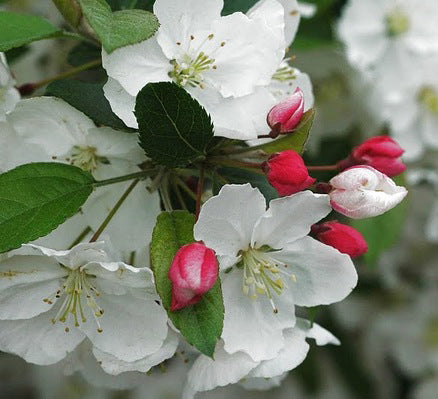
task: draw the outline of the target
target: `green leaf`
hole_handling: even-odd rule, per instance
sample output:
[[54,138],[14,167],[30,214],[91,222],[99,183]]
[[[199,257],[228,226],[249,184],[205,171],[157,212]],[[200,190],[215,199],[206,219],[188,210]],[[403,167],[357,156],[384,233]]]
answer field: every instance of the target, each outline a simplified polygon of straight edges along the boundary
[[205,159],[207,150],[212,141],[213,135],[213,127],[210,117],[201,105],[185,90],[174,83],[168,82],[150,83],[143,88],[137,96],[135,112],[139,126],[140,142],[147,155],[157,163],[171,167],[183,167],[194,161]]
[[[382,215],[377,217],[359,220],[353,220],[351,224],[357,230],[362,233],[368,245],[368,251],[362,256],[369,267],[375,267],[380,257],[385,251],[389,249],[398,242],[401,233],[407,216],[409,205],[409,201],[405,200],[398,206]],[[405,185],[405,180],[403,176],[399,176],[393,179],[399,185]]]
[[143,10],[125,10],[112,12],[111,8],[105,0],[79,0],[82,7],[83,12],[94,31],[101,41],[105,50],[110,53],[119,48],[146,40],[153,36],[156,32],[159,26],[158,19],[150,12]]
[[269,154],[280,152],[286,150],[293,150],[301,154],[303,153],[306,144],[309,136],[310,131],[312,126],[315,113],[314,109],[310,109],[304,114],[300,123],[292,132],[276,140],[272,141],[259,148]]
[[109,102],[104,95],[102,83],[87,83],[74,80],[59,80],[50,84],[46,90],[46,95],[53,96],[61,98],[77,109],[81,111],[91,118],[97,125],[102,125],[112,127],[121,130],[128,130],[124,123],[112,112]]
[[82,42],[71,49],[68,55],[68,63],[73,66],[81,66],[87,63],[97,60],[101,58],[101,48],[95,45],[86,42]]
[[10,49],[22,46],[30,43],[34,41],[62,36],[63,32],[46,20],[38,16],[19,14],[10,12],[0,11],[0,51],[4,52]]
[[94,180],[91,175],[74,166],[58,163],[31,163],[16,168],[0,175],[0,253],[16,248],[22,244],[36,239],[49,233],[66,220],[76,214],[92,192]]
[[213,357],[216,344],[221,335],[223,326],[224,309],[220,283],[219,279],[211,290],[204,295],[201,301],[194,305],[174,312],[170,311],[171,297],[171,282],[167,276],[174,257],[179,248],[194,241],[193,232],[195,216],[185,211],[175,211],[173,212],[164,212],[159,215],[153,232],[151,246],[151,264],[154,272],[156,288],[164,307],[168,312],[169,317],[175,326],[186,339],[188,343],[195,347],[207,356]]
[[224,7],[222,11],[222,15],[227,15],[231,14],[235,12],[241,12],[245,13],[259,1],[257,0],[224,0]]

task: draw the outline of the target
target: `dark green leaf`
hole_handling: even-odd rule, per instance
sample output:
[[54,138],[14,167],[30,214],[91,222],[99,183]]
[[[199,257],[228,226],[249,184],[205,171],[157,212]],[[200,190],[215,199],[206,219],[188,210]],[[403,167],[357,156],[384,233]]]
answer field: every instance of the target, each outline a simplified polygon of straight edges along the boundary
[[225,180],[219,178],[215,180],[216,186],[214,194],[217,194],[221,187],[226,183],[239,184],[251,183],[252,186],[258,188],[269,202],[272,199],[278,198],[278,194],[276,190],[270,185],[264,174],[263,175],[247,170],[232,168],[222,168],[217,171]]
[[[368,266],[372,267],[376,266],[378,260],[383,253],[397,243],[407,216],[409,204],[406,198],[403,202],[393,209],[378,217],[359,220],[353,220],[351,225],[356,229],[362,233],[368,245],[368,250],[363,257]],[[393,180],[399,185],[406,185],[403,176],[399,176]]]
[[0,51],[5,51],[28,44],[34,41],[62,36],[63,32],[46,20],[38,16],[19,14],[10,12],[0,11]]
[[140,139],[141,145],[149,157],[157,163],[171,167],[183,167],[192,162],[204,159],[208,148],[213,138],[213,128],[210,117],[201,105],[185,90],[174,83],[165,82],[147,84],[137,96],[135,112],[139,126]]
[[228,15],[238,11],[245,13],[253,6],[259,1],[257,0],[225,0],[224,3],[224,7],[222,13],[224,15]]
[[68,54],[68,61],[70,65],[75,66],[80,66],[87,63],[100,59],[101,55],[101,48],[97,46],[93,45],[89,43],[83,42],[74,47]]
[[94,31],[101,41],[104,48],[109,54],[118,48],[137,43],[150,38],[155,34],[159,26],[158,19],[150,12],[143,10],[125,10],[113,12],[108,4],[105,0],[79,0],[82,7],[83,12]]
[[153,7],[155,0],[107,0],[108,3],[111,7],[113,11],[116,11],[126,9],[133,9],[131,8],[147,10],[151,12],[153,11]]
[[121,130],[129,130],[124,124],[112,111],[109,103],[104,95],[102,83],[87,83],[74,80],[59,80],[50,84],[47,88],[44,94],[61,98],[77,109],[81,111],[91,118],[97,125],[102,125],[112,127]]
[[314,109],[311,109],[304,114],[300,123],[292,132],[276,140],[272,141],[259,148],[269,154],[280,152],[286,150],[293,150],[301,154],[304,150],[313,122],[315,112]]
[[91,175],[74,166],[58,163],[33,163],[20,166],[0,175],[0,253],[16,248],[23,244],[48,234],[67,219],[77,213],[92,192],[94,180]]
[[171,297],[171,283],[168,277],[169,270],[174,257],[179,248],[194,241],[193,232],[195,217],[186,211],[175,211],[173,212],[164,212],[159,215],[152,237],[151,248],[151,263],[154,273],[157,291],[168,314],[173,323],[190,344],[206,355],[212,357],[215,349],[216,343],[221,335],[223,326],[224,309],[219,279],[211,290],[203,296],[202,300],[194,305],[174,312],[170,311]]

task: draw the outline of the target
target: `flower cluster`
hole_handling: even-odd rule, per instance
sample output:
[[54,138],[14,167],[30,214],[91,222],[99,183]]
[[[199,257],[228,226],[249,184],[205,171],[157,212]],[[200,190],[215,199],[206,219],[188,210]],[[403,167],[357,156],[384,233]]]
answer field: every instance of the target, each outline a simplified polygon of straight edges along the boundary
[[[292,66],[287,47],[295,37],[303,5],[293,1],[260,0],[249,11],[222,15],[222,0],[156,0],[152,9],[160,24],[155,34],[133,43],[131,33],[120,46],[124,25],[112,36],[102,27],[101,18],[111,12],[106,8],[96,16],[83,2],[78,24],[83,40],[102,43],[100,73],[108,80],[97,89],[97,83],[74,82],[71,95],[58,95],[56,83],[48,88],[49,95],[20,99],[4,57],[0,59],[0,209],[0,329],[0,349],[39,365],[68,364],[86,376],[91,368],[107,378],[139,377],[184,353],[186,357],[184,399],[191,399],[198,393],[237,383],[247,386],[271,387],[304,361],[310,348],[307,339],[314,339],[317,345],[341,344],[335,336],[312,320],[311,309],[345,300],[357,284],[358,276],[351,258],[365,254],[368,245],[359,231],[334,219],[332,211],[345,221],[379,216],[397,206],[407,195],[407,190],[390,179],[406,170],[400,158],[404,150],[390,137],[377,136],[352,149],[349,156],[333,165],[312,166],[303,156],[314,116],[312,88],[308,76]],[[406,29],[396,15],[389,25],[394,30]],[[23,96],[45,83],[21,86]],[[99,59],[76,70],[80,72],[100,65]]]

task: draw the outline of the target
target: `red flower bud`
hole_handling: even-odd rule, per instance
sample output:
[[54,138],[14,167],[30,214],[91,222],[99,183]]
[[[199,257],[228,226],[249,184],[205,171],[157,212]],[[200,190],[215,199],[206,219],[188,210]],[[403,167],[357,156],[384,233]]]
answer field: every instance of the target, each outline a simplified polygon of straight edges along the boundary
[[209,291],[216,282],[218,273],[218,265],[214,251],[208,248],[202,243],[191,243],[180,248],[177,252],[170,267],[168,276],[172,283],[172,292],[171,311],[175,311],[197,303],[202,299],[202,295]]
[[406,168],[400,158],[404,151],[398,144],[396,141],[387,136],[378,136],[370,138],[354,148],[349,158],[339,163],[340,170],[342,170],[355,165],[368,165],[385,174],[390,177],[396,176],[403,172]]
[[299,87],[297,88],[294,94],[288,97],[272,108],[267,115],[267,122],[272,130],[271,134],[275,137],[281,134],[286,134],[292,131],[299,123],[304,112],[304,94]]
[[263,165],[263,169],[265,172],[269,182],[277,191],[280,196],[288,196],[303,190],[312,185],[317,180],[309,176],[308,171],[301,156],[296,152],[292,150],[288,150],[272,155]]
[[322,223],[322,224],[312,226],[312,231],[318,240],[327,245],[334,247],[342,253],[347,254],[354,258],[362,255],[368,250],[367,244],[361,233],[349,226],[333,221]]

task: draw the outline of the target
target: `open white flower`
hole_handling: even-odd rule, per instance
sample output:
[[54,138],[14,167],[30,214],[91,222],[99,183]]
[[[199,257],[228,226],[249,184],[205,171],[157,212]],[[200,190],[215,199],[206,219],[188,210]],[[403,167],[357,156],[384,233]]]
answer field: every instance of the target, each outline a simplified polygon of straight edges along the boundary
[[367,70],[385,62],[387,56],[393,60],[392,65],[398,67],[400,62],[404,63],[415,60],[415,55],[427,54],[433,51],[438,51],[438,27],[436,23],[436,16],[438,12],[438,3],[434,1],[412,0],[369,0],[365,2],[361,0],[350,0],[344,11],[338,27],[339,36],[346,46],[348,59],[359,68]]
[[196,393],[211,390],[217,387],[221,387],[238,382],[245,379],[245,387],[260,386],[260,380],[267,380],[268,387],[271,378],[276,385],[277,379],[283,379],[285,374],[303,362],[310,348],[305,338],[313,338],[318,345],[334,344],[339,346],[339,341],[328,331],[316,324],[312,324],[306,320],[298,318],[296,327],[284,331],[284,346],[274,359],[256,362],[245,353],[241,352],[230,354],[224,350],[223,342],[219,342],[216,349],[214,360],[204,355],[200,355],[193,365],[188,374],[188,381],[184,391],[183,399],[193,399]]
[[[71,164],[90,172],[98,180],[106,179],[140,171],[137,165],[144,161],[145,157],[137,142],[136,135],[118,131],[108,128],[99,128],[85,115],[60,99],[49,97],[40,97],[20,101],[15,110],[7,116],[7,121],[13,132],[8,134],[6,139],[10,162],[8,168],[14,167],[20,164],[32,162],[62,162]],[[147,191],[144,183],[139,182],[113,218],[105,231],[126,259],[134,252],[142,250],[146,245],[145,237],[150,236],[159,210],[159,201],[157,193],[152,194]],[[97,189],[90,197],[79,215],[74,218],[44,241],[44,245],[63,249],[72,244],[80,233],[88,226],[95,231],[131,183],[125,182]]]
[[6,114],[14,109],[15,105],[19,101],[20,97],[18,90],[14,88],[15,81],[10,73],[6,58],[4,53],[0,53],[0,121],[4,120]]
[[331,211],[328,196],[314,194],[308,191],[271,201],[270,208],[266,211],[266,202],[259,190],[246,185],[225,185],[218,195],[207,201],[203,206],[194,229],[195,238],[214,250],[219,257],[225,312],[224,327],[222,335],[225,351],[229,353],[244,352],[255,362],[275,358],[284,346],[284,331],[295,326],[294,305],[311,306],[334,303],[346,297],[356,285],[357,275],[350,258],[346,255],[307,236],[312,225],[324,217]]
[[[229,113],[227,106],[221,107],[222,102],[228,100],[239,100],[253,94],[262,86],[268,86],[284,55],[286,45],[284,37],[285,13],[283,6],[275,0],[263,0],[247,15],[236,13],[223,17],[220,14],[223,4],[222,0],[191,0],[189,4],[174,0],[156,0],[153,11],[159,18],[161,25],[156,36],[146,41],[119,49],[110,54],[103,53],[103,64],[109,76],[109,80],[105,86],[105,93],[114,111],[128,126],[138,127],[133,112],[136,94],[149,82],[173,81],[188,90],[206,109],[212,116],[215,127],[216,134],[234,138],[239,132],[236,126],[231,132],[228,124],[224,126],[222,121],[232,119],[237,121],[250,112],[256,112],[248,107],[243,115],[239,113]],[[260,97],[264,104],[270,100]]]
[[168,332],[166,312],[156,303],[152,272],[147,268],[136,268],[114,260],[102,242],[77,245],[68,251],[58,251],[34,245],[25,245],[17,252],[26,254],[14,254],[8,259],[0,263],[0,349],[20,356],[28,362],[44,365],[53,364],[63,359],[87,337],[95,350],[129,363],[156,356],[166,343]]

